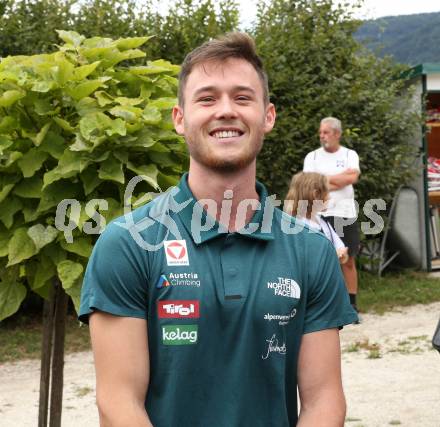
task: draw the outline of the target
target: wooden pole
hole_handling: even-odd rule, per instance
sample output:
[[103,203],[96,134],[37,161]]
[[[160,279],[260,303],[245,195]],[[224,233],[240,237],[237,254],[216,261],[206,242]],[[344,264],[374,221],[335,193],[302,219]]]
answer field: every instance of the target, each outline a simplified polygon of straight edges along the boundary
[[50,373],[52,350],[53,324],[54,318],[55,296],[55,287],[51,286],[49,299],[44,301],[43,312],[42,350],[41,355],[40,389],[39,396],[39,406],[38,427],[47,427],[49,394],[50,384]]
[[64,350],[67,310],[69,298],[58,279],[57,281],[56,288],[56,298],[54,322],[53,355],[52,353],[52,372],[49,427],[61,427],[62,404],[63,396],[63,381],[64,359]]

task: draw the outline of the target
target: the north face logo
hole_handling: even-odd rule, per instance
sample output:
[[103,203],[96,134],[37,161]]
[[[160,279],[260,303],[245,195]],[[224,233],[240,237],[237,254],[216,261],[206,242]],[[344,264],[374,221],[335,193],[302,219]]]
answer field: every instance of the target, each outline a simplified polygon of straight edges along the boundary
[[167,261],[167,265],[171,266],[182,265],[189,265],[189,262],[187,248],[185,240],[172,240],[170,241],[164,241],[164,248]]

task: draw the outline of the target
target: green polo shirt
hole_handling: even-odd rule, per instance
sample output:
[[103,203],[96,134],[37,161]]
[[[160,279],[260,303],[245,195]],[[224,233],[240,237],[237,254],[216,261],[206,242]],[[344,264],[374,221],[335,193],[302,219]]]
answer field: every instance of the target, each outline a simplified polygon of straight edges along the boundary
[[148,204],[110,223],[95,245],[85,276],[79,318],[86,323],[91,311],[98,310],[120,316],[143,318],[147,320],[150,357],[150,382],[145,405],[154,427],[276,427],[295,426],[297,422],[297,360],[303,334],[331,328],[338,328],[357,319],[350,304],[335,251],[331,243],[321,234],[308,229],[274,206],[264,187],[256,183],[260,201],[251,222],[239,232],[229,233],[204,210],[191,193],[184,174],[179,185]]

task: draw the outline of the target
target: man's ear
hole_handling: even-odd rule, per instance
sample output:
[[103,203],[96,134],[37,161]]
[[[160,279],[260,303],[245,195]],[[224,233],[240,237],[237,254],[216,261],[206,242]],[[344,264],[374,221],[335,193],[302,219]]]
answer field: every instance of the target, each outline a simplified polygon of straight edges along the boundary
[[275,123],[276,115],[275,106],[271,103],[269,103],[266,107],[265,118],[264,129],[264,133],[269,133],[273,128]]
[[184,118],[183,109],[181,106],[177,105],[173,107],[172,114],[172,118],[176,132],[180,135],[184,135]]

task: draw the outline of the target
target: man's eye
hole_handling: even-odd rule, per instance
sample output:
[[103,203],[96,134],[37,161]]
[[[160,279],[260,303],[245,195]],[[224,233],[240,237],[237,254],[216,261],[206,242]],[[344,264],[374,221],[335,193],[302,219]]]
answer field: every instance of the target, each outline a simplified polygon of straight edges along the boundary
[[241,95],[242,96],[238,96],[236,99],[239,101],[248,101],[251,99],[247,96]]
[[198,102],[206,103],[213,102],[214,100],[214,98],[210,96],[206,96],[206,97],[199,98]]

